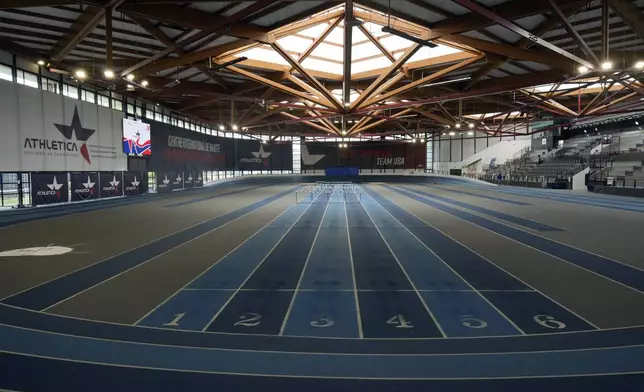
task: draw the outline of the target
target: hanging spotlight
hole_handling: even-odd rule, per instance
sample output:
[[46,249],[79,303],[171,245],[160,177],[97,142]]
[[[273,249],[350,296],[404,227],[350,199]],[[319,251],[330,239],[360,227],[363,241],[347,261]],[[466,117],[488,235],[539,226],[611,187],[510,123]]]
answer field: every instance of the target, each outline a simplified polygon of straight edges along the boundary
[[457,128],[461,128],[461,124],[460,123],[456,123],[455,126]]
[[126,76],[127,80],[132,81],[136,78],[135,77],[133,74],[129,74]]
[[238,126],[235,124],[232,125],[232,130],[235,131],[239,130],[238,129]]
[[421,138],[420,141],[420,143],[425,143],[425,139],[423,138]]
[[80,69],[75,72],[76,79],[82,80],[86,78],[87,76],[86,71],[82,69]]
[[219,125],[219,129],[220,131],[224,131],[225,130],[225,126],[223,125]]
[[644,61],[639,61],[635,64],[635,68],[639,69],[641,69],[639,70],[644,69]]
[[44,66],[45,64],[46,63],[42,60],[38,60],[37,63],[39,66]]
[[588,72],[589,70],[589,68],[585,66],[580,66],[578,69],[579,73],[583,74],[584,73]]
[[414,137],[411,141],[411,143],[416,143],[416,139]]
[[141,83],[141,84],[143,87],[147,87],[149,83],[148,82],[147,80],[143,80]]
[[449,136],[455,136],[455,132],[451,132],[450,131]]
[[107,79],[113,79],[114,77],[114,72],[110,69],[105,69],[104,72],[104,77]]
[[613,63],[609,61],[607,61],[603,63],[602,62],[601,66],[603,70],[608,70],[612,69]]
[[472,123],[468,123],[468,128],[473,129],[474,128],[474,124]]

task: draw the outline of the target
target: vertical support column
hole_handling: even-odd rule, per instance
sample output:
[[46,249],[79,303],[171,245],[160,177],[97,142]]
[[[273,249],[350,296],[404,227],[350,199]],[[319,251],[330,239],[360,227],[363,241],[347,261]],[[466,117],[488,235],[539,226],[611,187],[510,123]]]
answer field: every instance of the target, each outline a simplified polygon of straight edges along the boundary
[[106,69],[112,71],[113,71],[113,46],[112,41],[113,37],[112,30],[112,16],[113,10],[111,7],[106,10],[105,17],[106,51]]
[[[354,21],[352,0],[346,0],[345,6],[344,29],[343,56],[343,92],[342,97],[345,113],[348,109],[347,108],[350,101],[351,73],[352,38],[352,22]],[[347,130],[347,121],[346,116],[342,116],[342,134],[346,136]]]
[[609,0],[602,0],[602,13],[601,36],[601,61],[604,62],[608,61],[609,57]]

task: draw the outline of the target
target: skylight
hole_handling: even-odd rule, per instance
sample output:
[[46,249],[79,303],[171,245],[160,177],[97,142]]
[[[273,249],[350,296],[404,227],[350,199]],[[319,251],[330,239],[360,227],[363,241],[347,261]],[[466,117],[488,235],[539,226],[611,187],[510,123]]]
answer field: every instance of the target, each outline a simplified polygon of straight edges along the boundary
[[[342,76],[343,70],[343,56],[344,24],[342,20],[313,51],[302,63],[304,68],[332,75]],[[352,75],[371,73],[389,67],[392,62],[359,28],[354,28],[352,32]],[[383,21],[380,13],[360,7],[353,8],[360,13],[363,28],[379,41],[380,45],[396,59],[400,57],[414,43],[403,38],[382,32],[383,25],[376,21]],[[295,60],[299,60],[302,54],[337,20],[327,18],[319,23],[291,33],[277,39],[277,43],[287,51]],[[238,57],[244,56],[253,61],[250,65],[262,68],[262,63],[288,66],[288,62],[275,52],[267,44],[234,54]],[[439,44],[437,48],[422,47],[407,63],[421,62],[435,58],[461,52],[461,50]],[[341,6],[319,15],[329,15],[344,7]]]

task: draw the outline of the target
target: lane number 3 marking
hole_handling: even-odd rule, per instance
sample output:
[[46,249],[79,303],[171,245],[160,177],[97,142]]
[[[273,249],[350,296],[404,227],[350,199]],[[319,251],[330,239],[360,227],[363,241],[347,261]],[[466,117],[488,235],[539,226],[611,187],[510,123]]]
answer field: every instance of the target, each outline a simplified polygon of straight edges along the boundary
[[560,321],[556,320],[553,316],[545,315],[537,315],[533,317],[534,321],[541,325],[542,326],[551,329],[555,329],[560,330],[566,328],[566,324]]
[[179,326],[179,321],[187,314],[185,313],[174,314],[175,317],[171,322],[163,324],[163,326]]
[[390,319],[385,323],[390,324],[395,324],[397,329],[398,328],[414,328],[412,324],[405,319],[403,315],[398,314]]
[[311,326],[320,328],[324,328],[334,326],[335,322],[332,317],[322,317],[317,320],[311,321],[310,324]]
[[239,316],[240,320],[234,323],[234,327],[235,326],[254,327],[260,324],[262,316],[260,314],[250,312],[252,313],[246,313]]
[[461,323],[465,326],[470,328],[479,329],[485,328],[489,325],[486,321],[479,318],[477,318],[472,315],[462,315],[461,318]]

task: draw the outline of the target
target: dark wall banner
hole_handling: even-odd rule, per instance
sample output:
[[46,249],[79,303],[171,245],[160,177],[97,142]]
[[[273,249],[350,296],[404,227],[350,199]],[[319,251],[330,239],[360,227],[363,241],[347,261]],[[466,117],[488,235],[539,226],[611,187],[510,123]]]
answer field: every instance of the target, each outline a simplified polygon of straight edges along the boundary
[[195,178],[194,179],[194,187],[203,187],[204,182],[203,179],[201,172],[198,172],[194,174]]
[[222,138],[188,130],[167,124],[152,121],[151,126],[151,140],[155,150],[148,162],[148,170],[159,172],[177,171],[185,173],[218,170],[292,170],[292,143],[272,143],[263,145],[257,140]]
[[90,173],[71,173],[71,200],[74,201],[88,200],[95,199],[99,197],[98,173],[88,172]]
[[142,188],[143,184],[142,181],[142,177],[140,173],[136,173],[126,172],[124,175],[124,182],[123,186],[124,192],[126,196],[134,196],[142,194]]
[[269,170],[292,170],[292,143],[279,143],[275,142],[263,144],[255,140],[245,140],[236,140],[238,160],[237,170],[248,170],[252,171]]
[[176,174],[173,172],[157,172],[157,178],[156,176],[157,186],[157,193],[168,193],[173,191],[172,183],[172,179]]
[[39,205],[65,202],[69,201],[68,195],[67,178],[67,173],[32,173],[31,178],[31,196],[33,205]]
[[183,173],[181,172],[177,172],[172,178],[171,185],[172,183],[172,188],[173,190],[182,189],[184,188],[184,182]]
[[382,169],[411,169],[424,168],[426,164],[426,145],[421,143],[395,142],[386,141],[378,142],[352,142],[348,148],[340,148],[337,143],[309,143],[302,146],[302,169],[324,169],[328,167],[357,167],[361,169],[377,170]]
[[190,172],[186,173],[184,173],[184,179],[183,177],[184,184],[184,188],[193,188],[195,179],[194,177],[194,173]]
[[100,198],[106,198],[118,196],[123,196],[123,187],[122,183],[123,181],[122,172],[103,172],[99,174],[100,194]]

